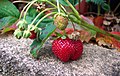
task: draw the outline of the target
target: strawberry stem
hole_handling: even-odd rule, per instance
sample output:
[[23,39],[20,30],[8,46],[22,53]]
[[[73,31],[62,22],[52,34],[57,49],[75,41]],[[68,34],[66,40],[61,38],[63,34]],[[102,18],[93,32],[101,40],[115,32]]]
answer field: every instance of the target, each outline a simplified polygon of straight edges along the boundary
[[34,19],[30,25],[33,25],[34,23],[41,14],[49,10],[52,10],[57,8],[48,8],[44,10],[39,13]]
[[[57,6],[51,2],[47,0],[45,2],[49,3],[51,5],[56,8],[57,8]],[[65,12],[60,8],[59,6],[59,10],[63,12]],[[60,5],[60,4],[59,3],[59,5]]]
[[27,8],[24,15],[24,19],[26,19],[26,16],[29,9],[37,0],[33,0],[35,1],[31,1],[31,2]]
[[76,15],[80,15],[79,14],[73,6],[68,0],[64,0],[68,3],[69,6]]
[[[43,19],[44,19],[49,16],[57,13],[58,12],[52,12],[42,17],[37,23],[34,27],[37,27]],[[32,25],[34,22],[31,24],[30,23],[30,27],[34,25]],[[28,28],[29,31],[31,28]]]
[[60,13],[60,9],[59,2],[60,1],[56,0],[57,1],[57,5],[58,13]]
[[42,20],[49,16],[57,13],[58,12],[52,12],[44,16],[39,20],[35,26],[36,28]]
[[72,21],[72,25],[75,32],[76,29],[74,23]]
[[115,38],[118,40],[120,40],[120,36],[112,34],[100,29],[97,27],[87,23],[86,22],[82,20],[82,22],[78,21],[80,20],[73,19],[70,15],[69,17],[72,21],[76,23],[80,26],[84,28],[88,28],[93,30],[99,33],[101,33]]
[[63,30],[63,36],[66,36],[66,32],[67,31]]
[[56,8],[57,8],[57,6],[51,2],[47,0],[45,2],[49,3],[51,5]]
[[64,11],[62,12],[67,12],[67,11],[64,6],[63,7],[60,3],[60,7],[63,9],[60,9]]
[[98,4],[98,16],[99,16],[101,11],[100,6],[100,4]]
[[19,19],[20,20],[23,14],[23,13],[28,6],[29,6],[31,2],[29,2],[23,9],[21,12]]
[[74,13],[73,15],[78,19],[75,19],[71,16],[68,17],[72,20],[74,20],[72,21],[76,23],[80,25],[78,26],[81,26],[85,28],[85,27],[93,30],[99,33],[101,33],[115,38],[118,40],[120,40],[120,36],[112,34],[98,28],[97,27],[90,24],[89,24],[80,18],[78,11],[76,10],[68,0],[64,0],[69,4],[69,6],[72,10]]

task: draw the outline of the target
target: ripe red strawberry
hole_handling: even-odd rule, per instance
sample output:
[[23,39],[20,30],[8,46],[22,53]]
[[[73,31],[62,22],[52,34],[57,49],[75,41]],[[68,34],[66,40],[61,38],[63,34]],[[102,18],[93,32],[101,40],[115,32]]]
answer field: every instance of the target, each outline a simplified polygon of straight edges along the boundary
[[31,39],[35,39],[36,37],[36,33],[33,31],[31,31],[31,34],[29,38]]
[[67,38],[66,39],[58,38],[58,39],[53,41],[52,46],[52,50],[53,52],[61,61],[66,62],[70,60],[76,60],[82,55],[83,47],[82,42],[79,40],[74,40]]

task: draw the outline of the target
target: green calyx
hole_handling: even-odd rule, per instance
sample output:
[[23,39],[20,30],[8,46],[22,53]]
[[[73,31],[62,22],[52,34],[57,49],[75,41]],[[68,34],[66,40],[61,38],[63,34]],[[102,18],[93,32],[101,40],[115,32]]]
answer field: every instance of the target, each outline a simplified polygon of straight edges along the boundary
[[27,38],[30,37],[31,34],[29,30],[25,30],[23,34],[23,38]]
[[64,35],[60,38],[64,39],[68,38]]
[[27,28],[27,24],[26,20],[22,19],[24,20],[20,20],[17,24],[18,28],[22,30],[25,30],[23,29]]
[[69,38],[75,40],[79,40],[80,38],[80,32],[74,31],[72,34],[68,35]]
[[19,30],[21,29],[16,29],[14,33],[14,36],[18,39],[20,39],[23,35],[23,31]]

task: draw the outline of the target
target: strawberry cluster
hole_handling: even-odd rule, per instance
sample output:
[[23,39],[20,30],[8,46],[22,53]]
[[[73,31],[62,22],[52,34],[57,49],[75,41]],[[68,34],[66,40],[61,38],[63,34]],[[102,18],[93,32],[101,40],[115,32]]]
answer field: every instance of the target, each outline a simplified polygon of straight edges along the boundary
[[[17,23],[17,27],[19,27],[15,30],[14,35],[15,37],[19,39],[23,37],[23,38],[27,38],[34,39],[37,37],[37,32],[39,31],[37,27],[33,27],[33,26],[27,24],[26,20],[21,20]],[[30,29],[28,31],[28,28],[32,28]],[[32,29],[32,30],[31,31],[31,29]]]
[[[58,29],[64,32],[64,34],[60,34],[59,32],[56,32],[56,36],[58,33],[57,39],[53,41],[52,46],[52,50],[56,57],[57,56],[61,61],[66,62],[70,60],[76,60],[81,57],[83,50],[83,45],[79,38],[79,33],[78,33],[74,31],[72,35],[71,33],[71,36],[67,35],[67,32],[66,34],[65,30],[68,24],[68,18],[66,16],[58,15],[57,15],[54,20],[54,24],[56,27]],[[17,23],[17,27],[19,27],[15,30],[14,35],[16,37],[19,39],[23,37],[24,38],[36,39],[38,36],[39,35],[41,34],[41,30],[43,29],[36,27],[38,26],[31,25],[33,24],[27,25],[29,24],[25,21],[27,20],[21,20]]]
[[[62,37],[66,37],[67,38],[62,38],[60,37],[53,41],[52,46],[52,50],[56,57],[58,57],[61,61],[66,62],[70,60],[76,60],[81,57],[83,50],[83,45],[80,39],[79,38],[79,34],[78,33],[74,31],[70,36],[66,36],[66,34],[62,35]],[[68,20],[67,17],[61,15],[57,15],[54,20],[54,24],[59,30],[64,31],[65,31],[66,28],[68,24]]]

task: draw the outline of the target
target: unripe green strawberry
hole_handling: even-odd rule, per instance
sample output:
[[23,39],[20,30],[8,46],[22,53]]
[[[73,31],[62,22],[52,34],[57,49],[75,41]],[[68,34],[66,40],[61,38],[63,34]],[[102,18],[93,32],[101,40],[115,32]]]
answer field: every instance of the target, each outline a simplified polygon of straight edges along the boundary
[[20,20],[17,24],[18,28],[22,30],[25,30],[23,29],[27,28],[27,24],[26,20],[22,19],[24,20]]
[[63,30],[67,27],[68,23],[68,19],[67,18],[63,16],[57,15],[54,20],[54,24],[58,29]]
[[19,30],[21,29],[16,29],[14,33],[14,36],[19,39],[23,36],[23,31]]
[[23,38],[29,38],[31,34],[32,33],[28,30],[25,30],[23,34]]
[[34,31],[35,33],[41,31],[43,29],[36,27],[38,26],[31,25],[33,26],[29,25],[28,24],[28,29],[30,29],[30,31]]

